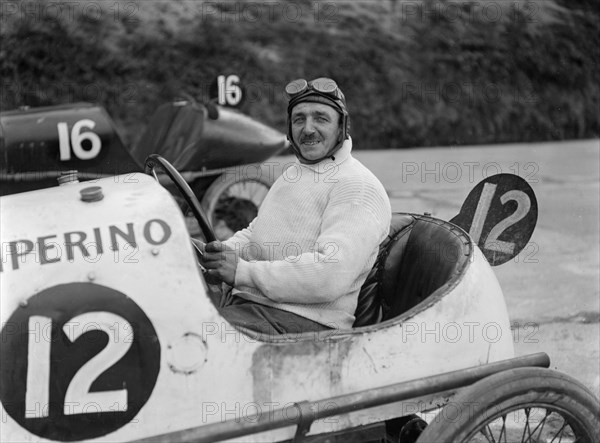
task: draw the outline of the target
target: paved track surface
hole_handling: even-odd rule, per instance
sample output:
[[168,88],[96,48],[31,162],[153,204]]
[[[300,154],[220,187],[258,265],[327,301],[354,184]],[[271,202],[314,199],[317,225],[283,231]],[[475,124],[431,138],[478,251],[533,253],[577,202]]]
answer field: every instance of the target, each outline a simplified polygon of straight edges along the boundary
[[[430,212],[436,217],[448,220],[458,213],[461,205],[471,189],[485,177],[501,172],[516,173],[528,181],[536,193],[539,210],[537,227],[527,247],[513,260],[494,269],[504,292],[513,325],[513,337],[517,355],[543,351],[549,354],[553,368],[569,374],[581,381],[600,397],[600,140],[523,144],[401,150],[355,151],[354,155],[378,176],[388,192],[394,211],[419,213]],[[282,166],[291,161],[293,157],[280,157],[275,160]]]

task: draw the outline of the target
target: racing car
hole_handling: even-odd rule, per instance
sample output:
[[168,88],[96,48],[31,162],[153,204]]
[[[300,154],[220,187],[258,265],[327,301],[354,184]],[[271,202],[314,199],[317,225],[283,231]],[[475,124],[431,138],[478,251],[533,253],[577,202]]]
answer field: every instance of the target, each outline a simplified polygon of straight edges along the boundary
[[0,397],[3,422],[0,432],[1,441],[242,441],[253,442],[276,441],[405,441],[397,425],[406,417],[436,411],[417,442],[598,442],[600,434],[598,399],[574,378],[549,369],[549,357],[543,353],[515,358],[509,320],[502,291],[491,267],[518,253],[521,243],[529,238],[538,214],[534,195],[517,176],[491,176],[475,187],[452,222],[421,214],[394,213],[389,235],[360,293],[354,328],[272,336],[234,327],[216,310],[178,203],[156,179],[161,169],[188,203],[207,241],[215,238],[210,221],[193,191],[173,166],[158,154],[149,156],[144,171],[86,182],[66,181],[60,186],[1,197],[2,261],[0,271],[1,299]]
[[256,165],[284,150],[288,144],[284,134],[240,112],[233,107],[243,99],[243,88],[237,75],[219,76],[216,101],[201,102],[185,92],[156,109],[139,140],[131,146],[125,145],[114,122],[102,106],[89,103],[77,103],[35,108],[26,107],[0,113],[0,196],[55,186],[60,176],[76,170],[79,181],[84,181],[143,171],[144,161],[150,153],[159,153],[177,167],[201,201],[213,223],[219,223],[218,209],[234,198],[248,202],[256,212],[269,189],[274,178],[268,169],[259,169]]

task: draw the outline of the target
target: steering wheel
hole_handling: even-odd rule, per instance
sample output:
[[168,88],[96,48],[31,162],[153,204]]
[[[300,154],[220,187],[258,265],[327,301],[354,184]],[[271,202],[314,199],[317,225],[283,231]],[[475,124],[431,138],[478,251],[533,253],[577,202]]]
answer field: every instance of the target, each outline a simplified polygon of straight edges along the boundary
[[[171,179],[186,202],[191,209],[194,216],[198,223],[207,242],[211,242],[216,240],[216,236],[205,212],[200,203],[188,184],[177,170],[164,158],[157,154],[150,154],[145,161],[145,174],[153,175],[158,182],[158,177],[154,169],[159,165],[164,173]],[[197,245],[192,241],[197,250]]]

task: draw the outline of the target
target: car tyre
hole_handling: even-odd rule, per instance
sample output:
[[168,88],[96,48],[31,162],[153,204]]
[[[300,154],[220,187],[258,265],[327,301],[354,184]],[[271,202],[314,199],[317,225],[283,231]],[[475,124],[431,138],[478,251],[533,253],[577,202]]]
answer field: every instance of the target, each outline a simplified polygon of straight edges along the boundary
[[242,173],[224,173],[212,182],[202,197],[201,204],[207,214],[208,219],[212,222],[214,227],[218,224],[217,209],[223,205],[227,204],[227,200],[232,197],[253,204],[257,211],[272,185],[274,181],[270,175],[262,173],[253,177]]
[[459,392],[455,398],[441,410],[437,417],[431,422],[418,439],[418,443],[445,442],[464,442],[513,441],[527,442],[556,441],[572,441],[592,443],[600,441],[600,404],[597,398],[582,384],[565,374],[548,369],[538,368],[517,368],[498,373],[481,380]]

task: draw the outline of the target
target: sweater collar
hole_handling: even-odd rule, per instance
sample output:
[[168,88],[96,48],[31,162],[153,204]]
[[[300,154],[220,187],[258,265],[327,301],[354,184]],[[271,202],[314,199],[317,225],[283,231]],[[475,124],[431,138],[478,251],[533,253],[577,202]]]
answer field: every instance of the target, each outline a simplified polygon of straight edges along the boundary
[[320,162],[315,164],[304,164],[300,162],[297,158],[296,161],[300,166],[306,167],[318,173],[323,173],[327,172],[331,170],[331,164],[339,165],[351,157],[352,143],[351,137],[348,137],[343,143],[340,149],[337,150],[332,156],[328,157]]

